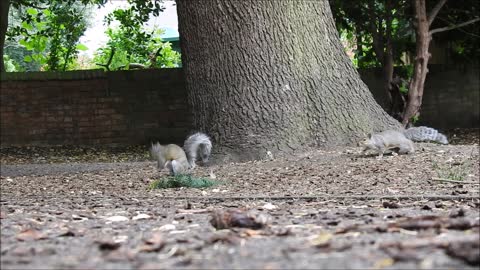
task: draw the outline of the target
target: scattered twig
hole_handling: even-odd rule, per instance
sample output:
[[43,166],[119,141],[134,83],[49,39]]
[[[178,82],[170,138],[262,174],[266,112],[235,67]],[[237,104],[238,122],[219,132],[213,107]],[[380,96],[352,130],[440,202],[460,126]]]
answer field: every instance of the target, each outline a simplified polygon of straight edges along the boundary
[[173,256],[178,250],[178,246],[175,246],[171,248],[168,253],[163,254],[159,254],[158,257],[161,260],[165,260]]
[[447,182],[457,183],[466,184],[474,184],[478,185],[480,184],[479,182],[475,182],[463,181],[447,179],[443,178],[438,178],[434,177],[430,180],[436,181]]
[[187,214],[196,214],[209,213],[213,210],[209,209],[178,209],[177,208],[176,213]]
[[430,36],[431,35],[435,33],[442,32],[455,29],[458,28],[474,23],[478,21],[480,21],[480,18],[477,18],[470,20],[460,24],[446,27],[434,29],[429,31]]

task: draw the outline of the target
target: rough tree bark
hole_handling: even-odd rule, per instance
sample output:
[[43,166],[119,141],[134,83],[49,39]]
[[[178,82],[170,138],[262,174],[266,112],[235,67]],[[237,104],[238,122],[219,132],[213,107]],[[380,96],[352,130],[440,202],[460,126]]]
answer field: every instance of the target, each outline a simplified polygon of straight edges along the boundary
[[326,147],[351,144],[368,132],[400,127],[399,123],[388,115],[375,101],[346,55],[338,37],[328,1],[294,0],[256,0],[248,1],[226,0],[177,0],[177,9],[182,50],[182,59],[195,128],[207,132],[214,140],[216,153],[223,161],[256,159],[264,157],[267,151],[274,153],[296,150],[312,146]]

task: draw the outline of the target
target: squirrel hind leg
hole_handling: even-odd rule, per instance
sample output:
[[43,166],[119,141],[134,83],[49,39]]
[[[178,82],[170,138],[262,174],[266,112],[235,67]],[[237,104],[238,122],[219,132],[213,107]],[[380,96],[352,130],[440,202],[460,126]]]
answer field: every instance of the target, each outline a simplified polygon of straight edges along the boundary
[[170,175],[174,175],[176,174],[176,170],[174,164],[175,161],[174,160],[172,161],[168,161],[165,163],[165,167],[169,170],[170,174]]
[[382,159],[384,154],[386,150],[385,148],[381,147],[380,147],[376,149],[379,155],[378,155],[377,159]]
[[194,169],[196,166],[196,155],[192,155],[189,161],[188,160],[189,165],[188,163],[190,169]]
[[176,160],[172,160],[170,164],[171,164],[171,174],[173,175],[182,174],[188,172],[189,166],[190,165],[186,162],[188,161],[183,162]]

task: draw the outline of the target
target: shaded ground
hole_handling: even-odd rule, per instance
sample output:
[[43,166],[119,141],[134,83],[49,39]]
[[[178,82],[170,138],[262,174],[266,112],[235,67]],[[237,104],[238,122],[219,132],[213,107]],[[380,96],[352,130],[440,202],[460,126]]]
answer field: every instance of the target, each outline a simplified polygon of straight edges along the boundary
[[[478,137],[472,136],[475,145],[452,145],[416,144],[418,150],[414,155],[386,156],[380,161],[371,156],[358,156],[360,148],[345,148],[328,151],[313,151],[292,157],[265,161],[205,167],[194,171],[197,176],[214,176],[223,183],[209,189],[190,189],[148,190],[148,185],[163,174],[158,173],[142,149],[103,153],[102,158],[120,161],[115,163],[80,163],[98,159],[94,154],[73,156],[70,151],[84,151],[75,149],[64,152],[73,162],[56,164],[63,159],[59,151],[31,150],[2,150],[0,219],[1,223],[1,269],[71,268],[76,269],[94,268],[98,269],[219,268],[271,269],[342,268],[410,269],[423,268],[477,269],[480,263],[479,172],[479,156]],[[268,221],[263,229],[234,228],[217,230],[209,223],[213,213],[226,209],[243,209]],[[441,182],[434,179],[456,179],[464,183]],[[37,161],[35,165],[25,164],[33,160]]]

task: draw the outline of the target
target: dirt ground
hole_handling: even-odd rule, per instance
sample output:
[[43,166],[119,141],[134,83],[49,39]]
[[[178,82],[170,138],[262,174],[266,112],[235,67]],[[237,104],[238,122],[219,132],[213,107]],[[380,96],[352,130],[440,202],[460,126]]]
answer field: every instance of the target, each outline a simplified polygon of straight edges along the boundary
[[[195,176],[215,177],[219,185],[203,189],[180,188],[149,191],[149,183],[167,173],[157,172],[142,146],[114,150],[85,148],[2,148],[0,217],[1,227],[1,269],[170,269],[175,268],[200,269],[353,269],[478,269],[480,262],[480,194],[478,132],[455,136],[452,145],[416,143],[417,152],[411,155],[389,155],[380,160],[372,156],[359,156],[360,148],[348,147],[325,151],[314,150],[287,158],[277,157],[272,160],[202,167],[195,170]],[[242,214],[241,222],[256,221],[261,227],[242,228],[233,225],[225,229],[216,229],[211,221],[225,216],[226,210]],[[226,215],[224,222],[231,225],[235,217]],[[453,180],[458,182],[446,182],[441,179]]]

